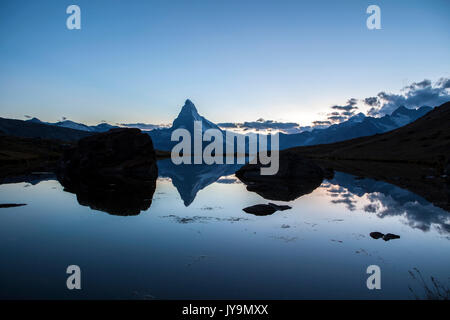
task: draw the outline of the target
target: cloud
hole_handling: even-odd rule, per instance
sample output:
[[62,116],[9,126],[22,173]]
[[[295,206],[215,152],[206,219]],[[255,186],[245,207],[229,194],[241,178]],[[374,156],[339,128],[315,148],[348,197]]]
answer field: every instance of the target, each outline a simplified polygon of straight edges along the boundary
[[347,118],[344,116],[332,115],[334,116],[329,116],[328,119],[333,122],[338,123],[346,120]]
[[160,129],[169,127],[169,125],[163,124],[156,125],[154,124],[136,123],[118,123],[116,124],[123,127],[136,128],[143,130],[149,130]]
[[352,105],[350,105],[340,106],[336,105],[331,107],[332,109],[339,110],[349,111],[359,108]]
[[331,121],[325,120],[327,121],[323,121],[317,120],[319,121],[314,121],[313,124],[315,126],[327,126],[331,125]]
[[380,105],[380,101],[379,101],[378,97],[370,97],[366,98],[362,101],[367,105],[373,107],[379,106]]
[[336,124],[347,120],[351,117],[355,115],[355,111],[359,108],[355,105],[358,103],[358,99],[352,98],[348,100],[346,105],[335,105],[331,107],[332,110],[336,110],[338,111],[333,111],[329,113],[328,112],[327,118],[329,122]]
[[218,123],[217,125],[222,128],[238,128],[238,124],[236,123]]
[[260,118],[255,121],[248,121],[241,123],[229,123],[231,122],[217,124],[220,128],[225,129],[236,129],[232,131],[236,131],[265,131],[269,132],[272,131],[277,131],[285,133],[297,133],[309,129],[309,127],[300,127],[299,123],[291,122],[280,122],[272,120],[265,120]]
[[348,100],[347,103],[349,105],[354,106],[356,105],[358,100],[354,98],[352,98]]
[[368,112],[369,115],[374,116],[382,116],[391,113],[401,106],[405,106],[407,108],[415,108],[423,106],[438,106],[450,100],[450,94],[448,89],[450,88],[450,79],[446,78],[441,78],[433,84],[431,80],[425,79],[419,82],[415,82],[403,88],[399,94],[388,93],[384,91],[379,92],[376,97],[370,97],[363,100],[365,104],[372,107]]
[[268,120],[258,119],[257,121],[253,122],[244,122],[241,126],[251,129],[286,129],[295,127],[299,127],[299,123],[289,122],[277,122],[272,120]]

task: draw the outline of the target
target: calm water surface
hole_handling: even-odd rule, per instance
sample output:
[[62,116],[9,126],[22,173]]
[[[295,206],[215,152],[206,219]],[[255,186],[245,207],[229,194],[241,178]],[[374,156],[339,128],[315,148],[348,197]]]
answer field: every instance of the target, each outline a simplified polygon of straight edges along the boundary
[[[389,184],[368,179],[360,179],[338,172],[332,180],[323,182],[314,192],[287,203],[294,208],[267,216],[255,216],[241,211],[246,206],[269,202],[248,190],[233,175],[235,168],[213,168],[186,175],[165,170],[163,163],[151,207],[135,216],[116,216],[80,205],[75,195],[64,191],[56,180],[5,184],[0,186],[0,203],[28,203],[22,207],[0,209],[0,298],[175,299],[312,299],[320,298],[391,299],[408,299],[425,296],[424,285],[417,279],[419,270],[429,287],[431,275],[448,288],[450,280],[450,214],[412,193]],[[73,264],[79,265],[82,272],[82,290],[69,291],[66,287],[66,267]],[[382,275],[382,290],[368,290],[366,286],[366,267],[373,264],[380,266]],[[398,234],[401,238],[387,242],[373,239],[368,234],[374,231]]]

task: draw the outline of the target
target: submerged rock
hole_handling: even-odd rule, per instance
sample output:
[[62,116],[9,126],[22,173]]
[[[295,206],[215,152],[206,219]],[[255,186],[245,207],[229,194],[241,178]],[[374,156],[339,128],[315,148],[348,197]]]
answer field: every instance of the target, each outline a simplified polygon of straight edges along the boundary
[[247,207],[242,210],[246,212],[246,213],[255,214],[253,215],[263,216],[270,215],[277,211],[283,211],[289,209],[291,209],[291,207],[286,205],[278,205],[271,203],[268,204],[260,204]]
[[[280,152],[279,160],[279,171],[274,175],[260,175],[261,164],[248,164],[244,166],[236,172],[236,176],[247,186],[247,190],[257,193],[266,199],[282,201],[291,201],[303,195],[308,194],[320,186],[324,178],[325,174],[323,170],[311,160],[302,157],[293,151],[288,150]],[[328,171],[327,176],[332,175]]]
[[151,138],[137,129],[125,129],[121,128],[98,134],[79,140],[77,146],[66,151],[59,164],[57,177],[67,192],[76,193],[79,204],[88,206],[94,209],[117,215],[136,215],[150,207],[156,186],[156,180],[158,175],[155,152]]
[[373,239],[378,239],[382,238],[385,241],[387,241],[395,239],[399,239],[401,237],[398,235],[392,234],[390,233],[384,234],[380,232],[371,232],[370,235]]

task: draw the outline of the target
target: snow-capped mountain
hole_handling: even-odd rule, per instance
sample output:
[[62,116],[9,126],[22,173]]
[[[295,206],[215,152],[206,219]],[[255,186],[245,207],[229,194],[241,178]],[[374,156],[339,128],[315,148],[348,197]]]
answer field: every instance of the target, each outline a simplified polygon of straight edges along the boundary
[[304,132],[297,134],[280,134],[280,149],[285,149],[291,147],[331,143],[366,136],[382,133],[393,130],[399,127],[403,126],[416,120],[431,111],[431,107],[424,106],[417,109],[407,109],[403,105],[394,111],[391,115],[386,115],[380,118],[368,117],[361,113],[354,116],[348,120],[339,124],[336,124],[324,129],[316,129],[309,132]]
[[[279,149],[285,149],[290,147],[332,143],[345,140],[387,132],[412,122],[429,112],[433,108],[425,106],[415,109],[411,109],[401,106],[396,109],[392,114],[378,118],[366,116],[362,113],[357,114],[346,121],[338,124],[332,125],[326,128],[317,128],[299,133],[293,134],[280,134]],[[173,122],[170,128],[155,129],[150,131],[143,131],[151,136],[156,149],[170,151],[179,141],[171,141],[171,135],[174,130],[183,128],[189,131],[193,140],[195,134],[194,121],[200,121],[202,125],[202,134],[205,130],[212,129],[218,129],[225,137],[226,131],[222,130],[214,123],[199,114],[194,104],[190,99],[186,100],[177,117]],[[36,118],[25,121],[27,122],[38,123],[90,132],[104,132],[117,127],[104,123],[94,126],[90,126],[68,120],[55,123],[51,123],[43,122]],[[224,139],[224,150],[226,150],[226,139]]]

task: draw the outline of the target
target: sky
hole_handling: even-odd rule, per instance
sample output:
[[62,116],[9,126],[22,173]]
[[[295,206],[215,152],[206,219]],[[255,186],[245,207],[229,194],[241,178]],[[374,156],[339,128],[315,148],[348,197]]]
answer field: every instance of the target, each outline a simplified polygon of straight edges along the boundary
[[[113,123],[170,123],[177,115],[185,100],[192,99],[201,114],[213,122],[236,122],[255,121],[260,118],[308,125],[317,120],[327,120],[332,106],[347,106],[350,98],[361,100],[383,93],[401,95],[403,88],[428,79],[435,85],[443,78],[450,78],[450,0],[418,1],[411,0],[381,1],[321,1],[173,0],[169,1],[105,0],[60,0],[48,1],[0,0],[0,116],[21,119],[28,115],[47,121],[57,121],[63,117],[88,124],[96,124],[102,121]],[[81,30],[70,30],[66,28],[67,8],[72,3],[81,8]],[[381,8],[381,30],[368,30],[366,9],[373,3]],[[371,105],[358,104],[358,111],[369,112]]]

